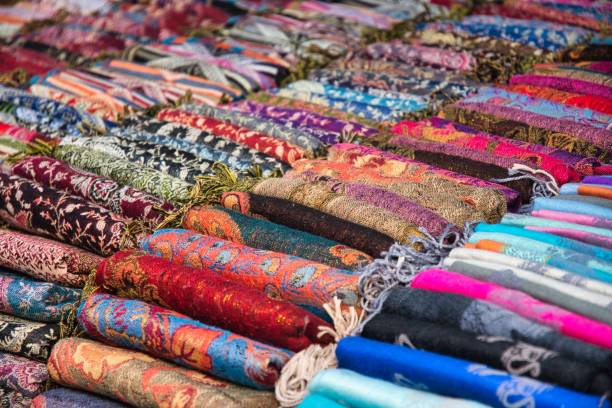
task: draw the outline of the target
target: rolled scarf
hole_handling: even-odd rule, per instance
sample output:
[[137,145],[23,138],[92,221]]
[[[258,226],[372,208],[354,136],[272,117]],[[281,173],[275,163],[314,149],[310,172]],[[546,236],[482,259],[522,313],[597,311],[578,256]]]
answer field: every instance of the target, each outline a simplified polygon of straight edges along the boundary
[[15,175],[26,178],[50,187],[68,192],[104,207],[115,213],[131,219],[145,219],[155,222],[161,222],[165,216],[162,210],[168,212],[174,209],[173,205],[145,192],[139,191],[129,186],[122,186],[118,183],[110,179],[73,168],[67,164],[53,158],[45,157],[30,156],[23,159],[13,165],[12,171]]
[[429,269],[419,273],[410,283],[410,287],[444,293],[453,293],[473,299],[488,301],[503,308],[514,312],[526,318],[550,327],[568,336],[605,348],[612,349],[612,340],[610,333],[612,326],[585,317],[554,305],[542,302],[520,291],[505,288],[494,283],[484,282],[461,274],[440,269]]
[[336,118],[332,116],[327,116],[308,110],[303,109],[283,108],[283,107],[252,102],[248,100],[232,104],[232,109],[241,113],[255,115],[295,129],[312,132],[312,128],[321,130],[315,134],[320,141],[326,144],[334,144],[339,142],[343,137],[347,137],[353,134],[366,137],[376,135],[379,130],[358,123]]
[[81,408],[85,407],[90,408],[126,408],[127,406],[121,403],[104,398],[88,393],[67,388],[55,388],[44,392],[32,400],[31,408]]
[[[159,136],[163,136],[170,140],[183,141],[196,146],[195,152],[193,147],[185,148],[181,146],[172,146],[180,150],[188,151],[201,157],[205,154],[204,159],[223,162],[232,167],[242,163],[241,167],[247,168],[254,164],[258,166],[265,172],[271,172],[276,169],[284,171],[290,167],[282,161],[241,144],[235,143],[228,139],[194,127],[187,126],[182,124],[151,119],[144,121],[138,121],[134,120],[125,120],[124,124],[129,127],[154,134]],[[215,149],[211,155],[210,148]],[[243,166],[248,163],[247,167]]]
[[596,320],[610,324],[609,312],[611,301],[610,296],[589,291],[576,286],[559,281],[528,271],[503,265],[495,265],[490,262],[451,260],[446,260],[442,263],[449,270],[483,280],[499,284],[505,287],[522,291],[550,304],[554,304]]
[[172,309],[208,324],[214,325],[265,343],[298,351],[311,344],[323,341],[317,337],[320,326],[328,326],[324,321],[289,302],[270,298],[260,291],[217,276],[213,270],[192,268],[175,264],[161,258],[136,251],[121,251],[104,260],[97,270],[96,282],[99,286],[118,295],[155,303]]
[[295,202],[375,230],[391,237],[396,241],[404,243],[410,243],[410,237],[422,236],[417,226],[403,217],[399,216],[388,210],[375,206],[356,198],[336,192],[332,188],[326,181],[313,181],[299,177],[290,179],[286,177],[265,180],[254,186],[253,192],[262,195],[285,199]]
[[510,85],[521,84],[536,86],[540,86],[557,89],[562,91],[591,96],[600,97],[608,99],[612,99],[612,87],[579,79],[573,79],[553,76],[549,75],[533,74],[524,74],[522,75],[515,75],[510,80]]
[[0,353],[0,386],[3,390],[14,391],[27,398],[32,398],[44,390],[48,376],[46,364],[42,362],[35,361],[22,357],[6,353]]
[[[321,115],[345,121],[353,122],[371,129],[377,129],[377,123],[350,113],[341,111],[336,109],[303,101],[287,98],[273,94],[261,92],[248,96],[247,100],[270,106],[275,106],[281,108],[286,108],[315,113]],[[369,130],[371,133],[373,130]]]
[[535,98],[522,94],[510,92],[502,88],[488,87],[480,87],[477,94],[464,98],[461,103],[482,103],[499,106],[505,106],[514,109],[518,109],[522,111],[534,113],[561,120],[565,120],[579,123],[586,126],[603,129],[606,129],[612,118],[612,116],[593,111],[589,109],[575,108],[567,105],[549,101],[545,99]]
[[[358,168],[372,169],[382,176],[389,177],[396,177],[411,181],[420,182],[432,180],[448,181],[459,185],[475,192],[480,189],[483,195],[488,195],[488,205],[475,197],[470,198],[476,203],[475,207],[488,214],[500,212],[506,213],[506,204],[511,207],[518,201],[519,196],[517,192],[505,186],[453,172],[431,166],[397,155],[380,150],[352,144],[336,144],[329,149],[328,159],[334,162],[349,163]],[[499,203],[499,196],[503,194],[504,203]],[[491,208],[491,203],[497,203],[496,207]]]
[[127,227],[126,222],[121,217],[98,205],[76,196],[71,195],[20,177],[0,174],[0,201],[1,205],[0,217],[13,226],[20,229],[37,234],[52,237],[56,239],[102,255],[107,255],[118,250]]
[[337,401],[351,406],[357,408],[367,408],[373,406],[383,406],[391,408],[397,408],[409,406],[417,406],[425,408],[432,408],[442,406],[450,408],[482,408],[486,406],[474,401],[452,399],[421,390],[404,387],[359,374],[345,369],[329,369],[318,373],[308,385],[309,396],[317,395],[332,401]]
[[212,162],[200,159],[188,152],[184,152],[161,145],[156,145],[152,143],[109,136],[105,137],[88,138],[84,137],[74,138],[67,137],[62,139],[60,145],[76,146],[102,152],[117,158],[131,162],[135,164],[154,169],[189,183],[194,183],[197,176],[212,174]]
[[0,352],[6,352],[37,360],[46,361],[50,354],[53,344],[58,340],[60,335],[60,328],[58,324],[50,323],[39,323],[4,314],[0,314]]
[[[521,119],[508,115],[504,117],[499,116],[499,112],[493,113],[486,111],[483,104],[477,105],[462,106],[454,104],[443,107],[443,114],[445,118],[480,130],[485,132],[531,143],[555,147],[580,155],[596,157],[604,162],[609,159],[610,155],[609,151],[578,136],[564,131],[554,130],[557,126],[541,115],[530,115],[526,113],[521,114]],[[532,119],[536,118],[538,123],[528,123],[524,120],[528,116]],[[491,108],[499,111],[504,108]],[[473,110],[475,106],[478,110]]]
[[170,176],[159,171],[136,164],[126,160],[122,160],[102,152],[94,151],[86,148],[75,146],[58,146],[53,153],[55,158],[67,163],[75,168],[109,178],[121,185],[130,186],[136,189],[172,203],[181,203],[189,200],[191,185],[177,178]]
[[156,356],[170,360],[178,364],[197,369],[240,384],[259,389],[271,389],[278,378],[281,369],[293,353],[272,347],[225,330],[203,324],[173,311],[139,301],[125,299],[103,294],[97,294],[90,297],[79,307],[78,320],[81,327],[92,337],[120,346],[145,351]]
[[0,270],[0,312],[30,320],[42,322],[59,322],[64,314],[70,311],[74,304],[80,300],[81,294],[80,290],[66,287],[51,283],[34,280],[11,273],[5,270]]
[[[542,232],[528,230],[513,226],[501,224],[496,224],[492,225],[486,224],[479,224],[474,229],[477,236],[478,233],[493,234],[499,234],[500,239],[504,235],[509,235],[535,241],[552,246],[571,250],[577,252],[609,262],[612,260],[612,251],[596,246],[583,243],[582,242]],[[484,239],[495,239],[494,235],[489,236],[481,234]],[[547,249],[543,244],[540,248]]]
[[0,265],[23,273],[38,279],[70,286],[79,287],[84,286],[88,276],[103,258],[83,250],[55,241],[10,230],[0,229]]
[[341,269],[354,270],[371,262],[372,258],[364,253],[319,236],[314,235],[265,220],[247,216],[235,211],[221,207],[213,207],[209,206],[192,208],[184,215],[182,224],[184,228],[196,231],[200,233],[255,248],[283,253],[300,257]]
[[182,368],[154,358],[146,354],[121,348],[109,346],[87,339],[67,338],[57,343],[52,352],[48,365],[50,378],[58,384],[98,394],[121,401],[133,406],[158,406],[173,401],[179,401],[186,408],[212,408],[221,405],[228,408],[251,407],[271,407],[276,406],[273,394],[241,387],[195,371]]
[[186,104],[181,106],[182,109],[199,115],[206,116],[220,120],[277,138],[284,140],[293,145],[298,146],[307,152],[307,157],[314,157],[325,153],[325,144],[315,137],[306,132],[279,124],[272,121],[252,116],[244,113],[203,105]]
[[[449,254],[448,259],[443,260],[443,264],[453,270],[452,264],[457,260],[465,260],[472,264],[477,264],[481,261],[483,266],[497,265],[497,269],[516,269],[516,273],[522,274],[527,279],[532,278],[537,280],[537,276],[529,273],[528,272],[581,288],[611,297],[612,295],[612,285],[601,281],[592,279],[561,269],[557,268],[541,263],[524,260],[519,258],[483,250],[466,248],[454,248]],[[545,279],[542,282],[551,284],[552,282]],[[603,301],[601,304],[605,305],[607,301]]]
[[231,140],[272,156],[286,163],[291,163],[305,156],[303,149],[283,141],[252,130],[223,122],[219,120],[202,116],[177,109],[163,109],[157,115],[157,119],[170,121],[194,127],[205,131]]
[[585,214],[580,214],[569,211],[539,210],[533,210],[531,213],[532,216],[549,220],[568,222],[575,224],[583,225],[600,228],[612,229],[612,220],[602,217],[597,217]]
[[508,338],[521,341],[557,352],[570,359],[588,362],[593,365],[604,368],[609,366],[610,351],[564,335],[553,329],[522,317],[517,314],[486,301],[476,300],[459,295],[447,293],[441,293],[412,288],[392,289],[388,297],[384,302],[382,312],[386,314],[393,314],[412,319],[426,321],[456,328],[469,333],[488,336]]
[[[493,190],[471,186],[462,185],[446,180],[423,180],[424,177],[417,177],[390,175],[380,175],[377,169],[354,167],[350,164],[319,160],[321,161],[300,161],[287,177],[293,177],[306,172],[319,174],[335,178],[342,181],[371,185],[388,190],[407,198],[434,212],[456,226],[462,228],[468,222],[484,220],[495,222],[503,215],[506,203],[501,193]],[[253,191],[258,194],[262,192],[257,190],[262,186],[289,185],[290,180],[276,180],[268,179],[256,185]],[[496,204],[498,210],[493,213],[486,214],[475,206],[478,204],[491,207]],[[282,189],[283,194],[288,195],[292,192]]]
[[364,52],[370,59],[379,60],[401,61],[407,63],[416,62],[427,65],[436,66],[452,70],[461,71],[471,71],[476,67],[477,63],[473,56],[467,52],[458,52],[432,47],[405,44],[399,41],[384,43],[376,43],[368,45]]
[[586,393],[603,395],[609,389],[612,379],[605,369],[594,367],[579,360],[572,360],[552,351],[508,338],[499,337],[479,336],[444,325],[426,322],[384,313],[376,316],[366,324],[361,335],[365,338],[424,350],[476,362],[506,371],[511,374],[534,378],[540,381],[559,385]]
[[610,137],[611,131],[603,128],[595,128],[567,119],[558,119],[538,113],[532,112],[511,107],[480,102],[471,102],[469,100],[457,102],[455,105],[460,108],[471,110],[495,116],[501,119],[512,120],[525,123],[531,126],[543,128],[552,131],[572,135],[585,142],[596,146],[604,150],[608,150],[612,147],[612,143],[609,141]]
[[536,211],[543,210],[562,212],[569,212],[606,219],[612,219],[612,209],[582,201],[573,200],[564,200],[539,197],[534,200],[534,205],[533,209]]
[[516,83],[507,87],[508,90],[538,98],[546,99],[555,102],[579,108],[589,109],[610,115],[612,112],[612,102],[609,98],[591,95],[585,95],[577,93],[564,91],[556,89],[550,87]]
[[363,226],[311,208],[286,200],[268,196],[264,196],[248,192],[227,192],[222,195],[220,205],[247,215],[262,217],[270,221],[332,240],[364,252],[374,258],[379,257],[382,252],[388,250],[395,241],[389,236],[372,229]]
[[558,184],[562,184],[572,181],[580,181],[580,176],[570,164],[550,155],[538,151],[537,147],[532,149],[531,144],[520,146],[511,140],[484,133],[478,133],[464,132],[460,125],[434,118],[428,121],[416,122],[404,121],[397,124],[394,128],[394,132],[400,134],[404,138],[413,138],[431,142],[455,145],[470,152],[476,152],[470,158],[483,160],[489,163],[504,165],[506,161],[497,161],[496,157],[512,159],[513,163],[523,163],[534,166],[552,175]]
[[538,231],[556,235],[608,249],[612,249],[612,231],[604,228],[592,227],[568,222],[553,220],[525,215],[517,214],[506,214],[501,221],[502,224],[512,225],[529,230]]
[[313,306],[319,310],[335,296],[348,305],[357,305],[357,276],[348,271],[338,269],[293,256],[264,250],[257,250],[246,246],[184,230],[165,229],[157,231],[139,242],[141,247],[147,253],[160,256],[173,262],[201,269],[212,269],[221,276],[265,292],[270,296],[285,299],[297,304]]
[[[560,401],[586,407],[599,407],[599,396],[588,395],[543,383],[533,379],[513,375],[479,364],[430,352],[391,345],[357,337],[349,337],[340,341],[336,350],[339,367],[355,371],[366,376],[382,379],[399,385],[420,384],[429,391],[438,394],[478,401],[490,406],[503,408],[517,399],[537,407],[556,407]],[[441,366],[445,367],[445,371],[438,370]]]

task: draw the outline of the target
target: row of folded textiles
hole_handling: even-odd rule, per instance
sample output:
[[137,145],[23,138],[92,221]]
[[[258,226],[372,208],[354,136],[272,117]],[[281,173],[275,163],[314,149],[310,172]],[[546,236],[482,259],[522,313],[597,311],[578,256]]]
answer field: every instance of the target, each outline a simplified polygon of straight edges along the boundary
[[123,2],[62,0],[0,6],[0,35],[11,40],[0,50],[4,87],[0,87],[0,221],[0,406],[15,407],[387,407],[607,407],[612,383],[612,65],[609,40],[610,4],[585,0],[515,0],[475,6],[463,1],[388,2],[379,0],[337,2],[237,1]]

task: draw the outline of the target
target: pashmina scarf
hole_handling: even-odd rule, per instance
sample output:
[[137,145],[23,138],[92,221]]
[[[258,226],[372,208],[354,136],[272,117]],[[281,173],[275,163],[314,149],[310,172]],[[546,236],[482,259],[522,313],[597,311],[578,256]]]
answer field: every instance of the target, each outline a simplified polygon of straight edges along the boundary
[[591,95],[582,95],[578,93],[569,92],[556,89],[549,87],[517,83],[506,87],[511,92],[521,93],[536,98],[546,99],[555,102],[579,108],[589,109],[610,115],[612,114],[612,100],[603,97]]
[[103,258],[89,252],[55,241],[9,230],[0,229],[0,265],[23,273],[38,279],[70,286],[79,287],[84,286],[87,277]]
[[269,251],[255,249],[239,244],[185,230],[162,229],[140,241],[140,246],[147,253],[165,258],[173,262],[201,269],[212,269],[221,276],[265,292],[270,296],[285,299],[300,305],[309,305],[321,310],[324,304],[328,302],[335,296],[348,305],[356,305],[358,301],[357,296],[357,276],[348,271],[338,269],[293,256]]
[[550,350],[555,351],[568,358],[581,361],[586,361],[598,367],[607,367],[612,352],[608,350],[568,337],[548,327],[524,318],[515,313],[488,302],[469,298],[459,295],[448,293],[441,293],[413,288],[402,288],[391,289],[383,305],[383,313],[399,315],[406,318],[426,321],[456,328],[469,333],[498,337],[508,338],[521,341]]
[[275,348],[228,331],[204,324],[173,311],[139,301],[124,299],[104,294],[95,294],[82,303],[78,311],[78,320],[81,327],[92,337],[120,346],[145,351],[156,356],[170,360],[178,364],[197,369],[227,380],[254,388],[271,389],[280,374],[281,369],[293,353]]
[[[598,407],[600,397],[581,393],[543,383],[530,378],[516,376],[482,365],[459,359],[425,351],[406,348],[357,337],[346,337],[339,342],[336,352],[339,367],[355,371],[364,375],[388,381],[403,386],[419,384],[430,392],[455,397],[478,401],[491,407],[504,408],[514,400],[526,401],[533,406],[552,408],[558,406],[559,401],[565,401],[569,404],[586,407]],[[438,367],[446,367],[441,372]]]
[[244,388],[192,370],[185,369],[157,359],[143,353],[105,345],[91,340],[76,338],[69,338],[59,341],[53,349],[48,365],[50,378],[58,384],[100,394],[126,403],[132,406],[172,406],[173,402],[179,401],[183,408],[213,408],[221,405],[230,408],[250,407],[269,408],[276,406],[273,394]]
[[32,399],[23,395],[19,392],[11,389],[7,387],[0,387],[0,407],[5,408],[31,408],[31,403]]
[[508,338],[484,336],[478,336],[449,326],[417,320],[391,314],[382,313],[367,322],[361,335],[370,339],[424,350],[476,362],[506,371],[511,374],[534,378],[544,382],[556,384],[582,392],[594,394],[604,394],[610,387],[612,379],[605,369],[594,367],[579,360],[569,359],[552,351]]
[[30,232],[51,237],[64,242],[101,255],[108,255],[118,250],[127,226],[125,220],[104,208],[80,197],[74,196],[17,176],[10,176],[0,173],[0,217],[16,228]]
[[14,354],[37,360],[46,361],[49,357],[52,346],[59,339],[60,331],[59,324],[39,323],[4,314],[0,314],[0,351]]
[[90,173],[76,169],[58,160],[48,157],[29,156],[13,165],[12,170],[13,174],[59,190],[63,190],[106,208],[115,213],[130,219],[145,219],[155,222],[162,222],[165,212],[173,211],[174,207],[170,204],[150,194],[140,191],[128,186],[122,186],[118,183],[110,179]]
[[612,157],[610,152],[575,135],[550,129],[543,126],[531,125],[520,120],[509,118],[504,118],[482,111],[472,110],[473,105],[460,106],[455,104],[445,106],[443,110],[444,118],[475,128],[487,133],[536,144],[555,147],[579,155],[596,157],[604,162]]
[[73,146],[60,146],[53,151],[53,156],[75,168],[108,178],[123,186],[130,186],[136,189],[172,203],[181,203],[189,200],[191,185],[179,179],[156,170],[139,165],[126,160],[122,160],[102,152],[93,151],[83,147]]
[[569,92],[591,96],[595,96],[608,99],[612,99],[612,87],[594,83],[579,79],[570,79],[561,77],[557,77],[549,75],[533,74],[524,74],[522,75],[515,75],[510,80],[510,85],[521,84],[536,86],[540,86],[557,89],[562,91]]
[[74,304],[80,300],[81,294],[80,290],[66,287],[51,283],[33,280],[25,277],[13,274],[5,270],[0,270],[0,312],[30,320],[44,322],[59,322],[64,314],[70,311]]
[[453,293],[473,299],[488,301],[503,308],[514,312],[526,318],[550,327],[568,336],[605,348],[612,349],[612,340],[609,333],[612,329],[611,325],[607,325],[553,305],[542,302],[519,291],[505,288],[494,283],[484,282],[461,274],[440,269],[429,269],[419,273],[410,283],[410,287],[444,293]]
[[609,87],[612,86],[612,79],[609,75],[587,70],[588,69],[565,66],[554,64],[536,64],[530,72],[537,75],[544,75],[570,79],[577,79]]
[[597,185],[576,183],[571,183],[563,186],[560,190],[560,195],[572,195],[596,197],[609,200],[612,199],[612,186]]
[[22,357],[6,353],[0,353],[0,386],[4,390],[9,390],[16,391],[24,397],[31,398],[43,391],[48,377],[46,364],[41,362],[35,361]]
[[[234,168],[237,163],[243,163],[240,167],[245,169],[255,165],[260,167],[265,172],[270,173],[276,169],[283,171],[291,167],[275,158],[220,136],[216,136],[203,130],[181,124],[151,119],[144,121],[134,119],[124,121],[124,125],[132,129],[151,133],[169,140],[181,141],[190,143],[190,147],[173,146],[180,150],[188,151],[208,160],[223,162]],[[214,149],[212,153],[209,149]]]
[[197,128],[205,131],[231,140],[249,147],[287,163],[291,163],[305,156],[304,149],[286,142],[246,128],[223,122],[219,120],[202,116],[177,109],[163,109],[157,115],[157,120],[165,120],[182,124]]
[[162,258],[144,254],[137,251],[121,251],[104,260],[97,270],[96,283],[106,290],[124,296],[158,304],[188,315],[205,323],[214,325],[257,340],[295,351],[299,351],[314,342],[322,342],[317,336],[320,326],[328,326],[323,320],[288,302],[270,298],[260,291],[217,276],[212,269],[196,269],[172,263]]
[[424,408],[434,408],[442,406],[450,408],[485,408],[482,404],[472,401],[448,398],[422,390],[410,388],[362,375],[346,369],[328,369],[318,373],[316,377],[308,384],[309,395],[316,395],[336,401],[346,404],[356,408],[368,408],[374,406],[384,406],[390,408],[398,408],[410,406],[418,406]]
[[565,200],[554,198],[549,198],[539,197],[534,200],[534,210],[546,210],[566,212],[570,212],[607,219],[612,219],[612,208],[600,206],[599,205],[588,202],[582,198],[576,200],[572,195],[570,200]]
[[532,216],[549,220],[568,222],[576,224],[590,226],[607,229],[612,229],[612,220],[607,219],[586,214],[581,214],[568,211],[540,210],[533,210],[531,213]]
[[395,241],[391,237],[377,231],[332,215],[321,212],[312,208],[274,197],[260,195],[249,192],[227,192],[222,195],[220,205],[246,215],[262,217],[270,221],[332,240],[364,252],[374,258],[379,257],[383,251],[387,251]]
[[126,405],[104,398],[80,391],[66,388],[54,388],[39,395],[32,400],[31,408],[126,408]]
[[183,219],[182,226],[200,233],[252,247],[296,256],[325,264],[337,268],[349,270],[354,270],[372,261],[372,257],[361,252],[327,239],[257,218],[246,216],[238,212],[221,207],[199,207],[188,210]]

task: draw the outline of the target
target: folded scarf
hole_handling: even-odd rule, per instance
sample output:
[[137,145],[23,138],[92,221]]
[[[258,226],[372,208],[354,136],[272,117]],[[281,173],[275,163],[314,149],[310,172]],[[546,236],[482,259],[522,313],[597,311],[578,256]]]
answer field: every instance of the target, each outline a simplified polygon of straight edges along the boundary
[[[297,194],[293,194],[287,187],[291,186],[291,178],[296,179],[302,173],[308,172],[328,176],[343,181],[370,185],[391,191],[413,201],[422,206],[434,212],[456,226],[462,229],[466,222],[472,222],[486,219],[491,222],[496,222],[503,214],[498,211],[496,215],[490,213],[486,215],[476,207],[476,203],[490,207],[497,206],[498,210],[505,209],[505,201],[501,193],[490,189],[464,185],[441,179],[427,180],[427,173],[422,177],[419,173],[415,176],[407,175],[400,176],[396,173],[391,175],[381,175],[376,169],[355,167],[348,163],[342,163],[319,160],[317,161],[301,161],[295,164],[294,169],[285,178],[276,180],[270,179],[264,180],[254,187],[253,192],[260,194],[276,196],[280,198],[287,198],[292,195],[291,201],[297,201]],[[261,192],[271,186],[279,186],[274,189],[284,195]],[[340,210],[332,208],[332,212]]]
[[612,249],[612,231],[607,229],[587,226],[563,221],[549,220],[544,218],[515,214],[506,214],[501,221],[504,224],[517,226],[529,230],[538,231],[556,235],[608,249]]
[[81,327],[92,337],[120,346],[144,351],[182,365],[200,370],[222,378],[254,388],[265,389],[272,388],[280,373],[281,369],[293,353],[272,347],[222,329],[207,325],[170,310],[135,300],[129,300],[103,294],[97,294],[90,297],[78,308],[78,320]]
[[564,91],[550,87],[517,83],[512,85],[507,86],[507,89],[513,92],[521,93],[532,97],[545,99],[570,106],[581,108],[589,109],[610,115],[612,112],[612,102],[609,98],[591,95],[584,95],[577,93]]
[[549,75],[533,74],[526,74],[522,75],[515,75],[510,80],[510,85],[523,84],[537,86],[542,86],[557,89],[563,91],[592,96],[600,97],[608,99],[612,99],[612,88],[609,86],[598,84],[578,79],[571,79]]
[[544,382],[555,384],[587,393],[603,395],[611,388],[612,379],[605,369],[594,367],[579,360],[569,359],[552,351],[508,338],[499,337],[479,336],[444,325],[402,317],[397,315],[382,313],[376,316],[366,324],[361,335],[366,338],[428,351],[476,362],[506,371],[511,374],[534,378]]
[[52,155],[57,159],[65,162],[75,168],[109,178],[121,185],[130,186],[136,189],[150,194],[161,199],[174,203],[188,201],[191,185],[177,178],[168,175],[156,170],[139,165],[126,160],[122,160],[102,152],[93,151],[86,148],[74,146],[57,146]]
[[490,262],[452,260],[448,259],[443,262],[445,268],[477,279],[489,281],[511,289],[516,289],[531,295],[541,300],[567,309],[601,322],[610,323],[609,310],[611,303],[610,296],[590,291],[528,271],[502,265],[497,265]]
[[566,336],[551,328],[529,320],[489,302],[472,299],[456,294],[435,292],[413,288],[401,288],[391,289],[389,296],[384,302],[382,312],[388,314],[395,314],[407,318],[426,321],[456,328],[469,333],[498,337],[508,338],[521,341],[550,350],[555,351],[568,358],[581,361],[586,361],[598,367],[608,367],[612,351]]
[[537,75],[544,75],[570,79],[577,79],[609,87],[612,86],[612,78],[608,75],[592,71],[582,68],[552,64],[536,64],[533,68],[531,72]]
[[588,184],[597,184],[609,186],[612,186],[612,177],[606,176],[586,176],[582,181],[583,183]]
[[550,327],[568,336],[602,347],[612,349],[612,340],[609,333],[612,329],[610,325],[599,322],[553,305],[542,302],[517,290],[508,289],[493,283],[483,282],[468,276],[440,269],[429,269],[419,273],[410,283],[410,287],[444,293],[453,293],[473,299],[488,301],[503,308],[514,312],[526,318]]
[[318,262],[340,269],[354,270],[372,261],[371,257],[361,252],[327,239],[257,218],[246,216],[232,210],[221,207],[209,207],[194,207],[184,215],[182,224],[184,228],[196,231],[202,234],[211,236],[256,248],[292,255]]
[[[477,105],[473,104],[464,106],[454,104],[443,107],[443,115],[446,119],[461,123],[488,133],[536,144],[555,147],[577,154],[596,157],[604,162],[608,161],[610,156],[609,151],[576,135],[562,131],[557,131],[547,126],[553,123],[540,116],[535,119],[539,122],[545,121],[547,125],[529,124],[510,115],[502,117],[486,111],[484,105]],[[522,117],[531,116],[523,112]],[[479,110],[472,110],[475,106]]]
[[70,311],[74,304],[80,300],[81,291],[51,283],[38,281],[10,273],[5,270],[0,270],[0,312],[30,320],[44,322],[59,322],[64,314]]
[[319,326],[328,326],[324,321],[289,302],[270,298],[263,292],[217,276],[212,270],[194,268],[178,265],[157,257],[144,254],[138,251],[121,251],[104,260],[97,270],[96,283],[106,290],[118,295],[156,303],[199,320],[263,342],[296,351],[303,349],[313,342],[317,343],[324,340],[318,339]]
[[192,370],[185,369],[157,359],[143,353],[105,345],[91,340],[76,338],[66,338],[57,343],[52,352],[48,365],[50,378],[58,384],[100,394],[126,403],[133,406],[158,406],[171,405],[177,401],[186,408],[212,408],[221,405],[228,408],[249,407],[265,408],[276,406],[273,394],[244,388]]
[[[22,397],[31,398],[43,391],[48,377],[47,368],[45,364],[41,362],[30,360],[26,358],[5,353],[0,353],[0,367],[3,367],[0,371],[0,385],[3,391],[7,392],[13,391],[19,393]],[[13,405],[3,405],[7,407]]]
[[60,331],[59,324],[39,323],[4,314],[0,314],[0,351],[7,352],[33,359],[44,361],[48,359],[52,346],[59,339]]
[[23,273],[36,278],[69,286],[82,287],[93,269],[98,265],[102,258],[89,252],[55,241],[9,230],[0,229],[0,265]]
[[332,215],[289,201],[273,197],[260,195],[248,192],[227,192],[221,196],[221,205],[246,215],[262,217],[270,221],[326,238],[335,241],[364,252],[374,258],[379,257],[382,252],[388,250],[395,241],[391,237],[377,231]]
[[138,140],[132,140],[111,136],[94,138],[80,137],[66,137],[61,140],[60,145],[76,146],[102,152],[122,160],[130,161],[135,164],[154,169],[189,183],[194,183],[197,176],[212,174],[212,161],[200,159],[190,153],[164,146]]
[[0,407],[5,408],[30,408],[31,406],[32,399],[23,395],[23,394],[19,392],[6,387],[0,387]]
[[530,215],[540,218],[574,223],[577,224],[608,229],[612,229],[612,220],[602,217],[598,217],[586,214],[575,213],[570,211],[539,210],[533,210]]
[[160,209],[164,211],[171,211],[174,207],[170,204],[150,194],[145,193],[128,186],[123,186],[112,180],[104,177],[78,170],[58,160],[48,157],[41,157],[31,156],[23,159],[13,165],[12,170],[13,174],[26,178],[56,189],[66,191],[74,195],[81,196],[87,200],[100,205],[118,214],[131,219],[146,219],[160,223],[164,216]]
[[205,105],[199,105],[187,104],[181,106],[182,109],[192,113],[213,118],[220,120],[277,138],[284,140],[291,144],[299,147],[303,149],[307,152],[307,157],[313,157],[318,156],[325,152],[325,146],[320,140],[301,130],[281,125],[272,121],[249,115],[244,113],[217,108]]
[[477,191],[480,187],[483,195],[487,195],[487,190],[491,190],[488,199],[489,205],[484,204],[476,197],[469,198],[476,203],[476,207],[487,214],[491,212],[506,211],[505,205],[500,206],[504,208],[490,209],[491,202],[496,202],[499,195],[495,190],[502,194],[507,204],[511,207],[518,199],[518,193],[502,185],[441,169],[400,156],[373,148],[351,144],[338,144],[330,147],[328,154],[328,160],[341,163],[348,163],[358,168],[374,169],[378,174],[388,177],[396,177],[418,182],[429,180],[449,181],[460,185],[470,191]]
[[[552,234],[524,229],[518,227],[502,224],[478,224],[474,229],[476,237],[480,233],[500,234],[499,237],[503,235],[511,235],[518,238],[526,238],[529,243],[532,240],[546,245],[536,244],[544,250],[549,250],[550,246],[571,250],[592,257],[598,258],[609,263],[612,259],[612,251],[596,246],[587,244],[574,240],[562,237]],[[494,234],[489,236],[482,234],[483,239],[496,239]],[[579,262],[580,258],[572,258],[573,261]],[[612,274],[612,264],[609,269]],[[513,240],[503,241],[510,243]]]
[[212,269],[221,276],[265,292],[270,296],[282,298],[301,305],[310,305],[321,311],[323,305],[336,296],[348,305],[356,305],[358,301],[356,287],[358,276],[345,271],[293,256],[262,250],[258,250],[239,244],[198,234],[193,231],[164,229],[158,231],[140,241],[140,246],[145,252],[165,258],[173,262],[201,269]]
[[308,384],[309,395],[318,395],[345,404],[357,408],[368,408],[374,406],[383,406],[391,408],[396,408],[412,406],[418,406],[424,408],[431,408],[443,406],[450,408],[484,408],[484,406],[474,401],[451,399],[421,390],[404,387],[359,374],[345,369],[328,369],[318,373],[314,379]]
[[126,408],[127,406],[121,403],[80,391],[67,388],[55,388],[44,392],[32,400],[31,408]]
[[103,207],[92,203],[80,197],[74,196],[17,176],[10,176],[0,173],[0,201],[1,205],[0,217],[16,228],[41,235],[49,236],[59,240],[102,255],[107,255],[118,250],[127,227],[126,221]]
[[216,135],[221,136],[259,151],[272,156],[286,163],[291,163],[305,156],[303,149],[286,142],[249,129],[226,123],[219,120],[202,116],[177,109],[163,109],[157,115],[157,119],[175,122],[197,128]]
[[[248,163],[247,168],[253,165],[259,166],[265,174],[270,173],[276,169],[283,171],[291,167],[281,161],[242,144],[235,143],[228,139],[194,127],[176,123],[151,119],[144,121],[133,119],[126,119],[123,124],[130,129],[135,129],[164,137],[169,140],[188,142],[192,145],[188,148],[177,145],[172,147],[182,150],[187,151],[209,160],[224,162],[234,168],[237,160],[241,163]],[[210,149],[214,149],[211,153]]]
[[[355,371],[361,374],[381,379],[405,386],[412,384],[422,384],[429,392],[478,401],[493,407],[504,407],[518,399],[534,406],[543,407],[557,407],[560,400],[576,406],[589,407],[598,407],[600,397],[580,393],[542,383],[536,380],[512,375],[486,366],[455,358],[419,350],[415,350],[356,337],[349,337],[340,341],[336,350],[339,367]],[[438,370],[441,366],[446,368],[442,371]]]
[[575,200],[565,200],[553,198],[547,198],[539,197],[534,200],[534,205],[533,209],[536,211],[541,210],[545,210],[563,212],[570,212],[607,219],[612,219],[612,209],[587,202]]

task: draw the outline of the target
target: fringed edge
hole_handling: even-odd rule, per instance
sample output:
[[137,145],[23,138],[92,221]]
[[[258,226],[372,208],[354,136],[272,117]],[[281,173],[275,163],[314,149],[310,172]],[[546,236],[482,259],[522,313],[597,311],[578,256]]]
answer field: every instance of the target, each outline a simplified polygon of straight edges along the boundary
[[540,169],[534,169],[523,164],[515,163],[508,171],[509,177],[499,179],[491,179],[491,181],[498,183],[503,183],[520,180],[530,180],[533,182],[532,189],[532,195],[529,203],[523,205],[517,212],[521,214],[529,214],[533,208],[534,199],[540,197],[554,197],[560,193],[560,189],[554,177],[549,173]]
[[334,338],[334,342],[325,346],[314,344],[295,354],[283,368],[279,378],[275,385],[275,396],[281,407],[295,407],[306,397],[309,382],[321,371],[337,367],[337,360],[335,354],[337,343],[343,338],[353,335],[360,324],[363,315],[358,313],[354,307],[343,308],[341,300],[335,297],[332,301],[322,306],[332,319],[334,325],[334,329],[324,326],[319,327],[320,331],[318,337],[330,335]]

